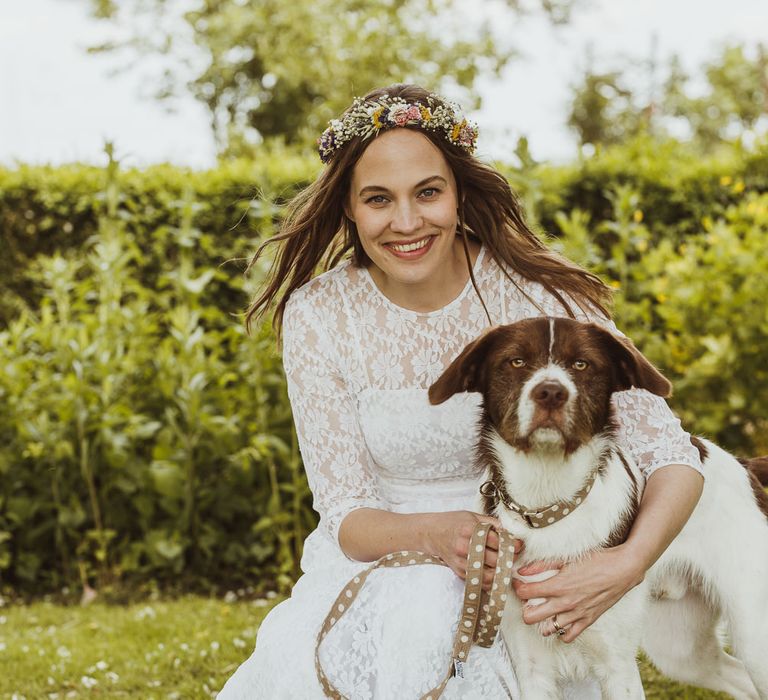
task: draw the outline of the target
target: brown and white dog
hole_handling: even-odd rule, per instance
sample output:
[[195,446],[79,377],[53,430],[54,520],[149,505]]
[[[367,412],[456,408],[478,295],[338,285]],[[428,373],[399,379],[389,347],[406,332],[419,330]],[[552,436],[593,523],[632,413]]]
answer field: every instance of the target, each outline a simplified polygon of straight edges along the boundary
[[[612,394],[635,386],[666,398],[671,385],[631,343],[598,326],[563,318],[535,318],[492,329],[466,347],[429,390],[430,402],[438,405],[459,391],[481,391],[484,400],[477,457],[486,477],[476,509],[498,516],[506,529],[526,543],[517,567],[533,561],[577,560],[595,550],[624,542],[637,510],[644,482],[639,468],[618,444],[611,404]],[[677,680],[729,693],[735,698],[768,699],[768,505],[757,498],[763,491],[738,460],[709,441],[694,438],[704,463],[705,485],[701,499],[685,527],[639,585],[631,590],[571,644],[562,644],[555,635],[545,637],[522,620],[521,601],[510,595],[501,625],[525,700],[559,698],[561,681],[597,676],[604,698],[644,698],[635,656],[640,645],[662,672]],[[725,652],[717,632],[720,619],[726,623],[735,657]]]

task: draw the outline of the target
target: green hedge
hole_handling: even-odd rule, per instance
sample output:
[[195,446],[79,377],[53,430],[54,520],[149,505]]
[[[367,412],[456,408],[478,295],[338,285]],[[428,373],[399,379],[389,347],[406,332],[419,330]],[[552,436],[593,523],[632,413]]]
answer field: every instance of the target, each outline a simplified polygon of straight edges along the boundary
[[596,156],[563,166],[540,165],[519,169],[499,165],[517,191],[521,193],[527,212],[546,234],[559,234],[559,216],[577,209],[588,214],[592,222],[610,221],[614,215],[613,191],[622,185],[634,193],[653,242],[670,239],[679,244],[688,236],[700,233],[702,220],[722,217],[728,207],[741,201],[746,192],[768,192],[768,141],[762,148],[749,152],[733,147],[724,148],[716,154],[705,158],[686,145],[675,141],[658,142],[646,137],[640,137],[626,145],[603,150]]
[[[113,161],[106,167],[24,167],[0,172],[0,233],[5,254],[0,260],[0,522],[0,576],[6,587],[34,593],[87,582],[105,589],[115,584],[156,582],[190,588],[254,584],[287,589],[296,573],[301,543],[316,521],[295,441],[279,358],[268,324],[247,338],[240,317],[264,270],[244,281],[243,262],[221,262],[249,256],[259,239],[275,231],[280,203],[318,171],[314,162],[283,152],[201,173],[166,167],[121,172]],[[538,228],[553,235],[551,244],[598,273],[617,290],[616,321],[675,382],[674,406],[690,430],[700,431],[742,454],[768,453],[767,315],[763,289],[768,288],[768,148],[749,153],[730,150],[704,162],[677,144],[655,145],[639,141],[565,167],[504,168]]]
[[0,335],[0,573],[11,587],[32,591],[48,590],[76,582],[101,586],[151,580],[197,588],[254,584],[287,588],[296,573],[301,542],[315,522],[293,432],[280,361],[268,324],[247,339],[239,317],[249,298],[240,265],[217,266],[224,258],[248,256],[257,237],[272,230],[275,209],[268,199],[252,199],[256,187],[275,196],[302,181],[285,168],[283,181],[268,168],[240,163],[206,175],[161,168],[121,174],[113,162],[105,171],[92,168],[28,168],[1,174],[5,238],[12,253],[2,276],[9,326]]
[[230,259],[248,256],[256,238],[272,234],[279,204],[308,182],[318,169],[313,160],[282,151],[266,153],[254,162],[236,161],[211,171],[200,172],[163,165],[143,170],[116,170],[78,165],[55,167],[23,166],[15,170],[0,169],[0,240],[4,254],[0,258],[0,321],[11,319],[27,303],[37,304],[44,293],[37,280],[26,273],[30,263],[36,256],[79,251],[95,233],[108,207],[107,181],[112,178],[115,215],[140,250],[136,264],[140,280],[150,288],[156,288],[160,275],[177,260],[181,244],[173,234],[183,216],[190,214],[200,235],[189,253],[195,268],[214,269],[215,273],[204,293],[203,304],[236,310],[242,303],[242,262],[217,267]]

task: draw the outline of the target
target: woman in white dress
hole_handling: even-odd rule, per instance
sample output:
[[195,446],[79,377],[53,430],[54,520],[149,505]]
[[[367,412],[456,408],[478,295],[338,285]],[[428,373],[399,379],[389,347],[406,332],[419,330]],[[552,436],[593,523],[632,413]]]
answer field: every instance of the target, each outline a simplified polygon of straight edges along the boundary
[[[538,315],[572,315],[613,326],[604,310],[610,293],[597,278],[547,250],[530,230],[504,177],[472,156],[477,132],[453,106],[417,86],[394,85],[356,100],[339,120],[333,120],[318,144],[326,167],[315,182],[295,199],[274,242],[279,248],[263,293],[250,305],[248,321],[276,303],[275,326],[282,331],[284,369],[301,452],[320,523],[305,541],[301,575],[289,599],[277,605],[262,622],[253,654],[237,669],[218,696],[221,700],[324,698],[314,667],[315,644],[321,624],[343,585],[372,561],[391,551],[419,550],[440,556],[449,566],[417,566],[373,571],[358,597],[320,645],[320,661],[331,682],[346,698],[381,700],[417,698],[440,682],[448,667],[463,595],[464,566],[472,527],[482,516],[471,511],[480,479],[472,464],[481,397],[475,393],[458,394],[440,406],[429,406],[427,390],[462,348],[489,326]],[[565,564],[550,580],[517,588],[520,598],[547,597],[546,616],[557,616],[569,643],[640,580],[688,519],[700,495],[702,483],[699,455],[662,398],[633,388],[615,395],[613,402],[625,449],[639,461],[647,480],[638,518],[626,542],[577,564]],[[498,640],[489,648],[473,647],[462,677],[449,680],[443,698],[499,700],[519,697],[514,674],[515,651]],[[588,680],[564,689],[566,698],[599,698],[597,686]],[[498,538],[489,538],[485,556],[486,587],[496,565]],[[525,622],[541,621],[533,609]],[[321,262],[326,271],[313,277]]]

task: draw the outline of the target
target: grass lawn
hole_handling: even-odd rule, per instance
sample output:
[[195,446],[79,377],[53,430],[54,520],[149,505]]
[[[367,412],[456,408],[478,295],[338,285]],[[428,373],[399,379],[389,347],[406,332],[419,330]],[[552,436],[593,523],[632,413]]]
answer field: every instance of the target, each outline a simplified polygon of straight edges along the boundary
[[[41,602],[26,606],[12,605],[0,609],[0,700],[62,700],[66,698],[131,698],[177,700],[212,697],[238,665],[250,654],[258,627],[265,614],[277,601],[226,600],[188,596],[179,599],[112,607],[98,602],[86,607],[68,607]],[[726,696],[685,687],[665,681],[649,665],[643,664],[643,674],[648,699],[712,700]]]

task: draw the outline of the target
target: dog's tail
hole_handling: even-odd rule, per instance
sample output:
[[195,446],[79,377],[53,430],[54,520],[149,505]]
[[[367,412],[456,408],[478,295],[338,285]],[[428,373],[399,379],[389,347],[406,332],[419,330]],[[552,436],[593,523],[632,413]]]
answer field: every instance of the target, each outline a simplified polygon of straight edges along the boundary
[[768,490],[765,489],[768,487],[768,456],[739,460],[747,470],[756,501],[762,512],[768,517]]
[[744,463],[746,467],[759,481],[763,487],[768,487],[768,456],[764,456],[747,460]]

